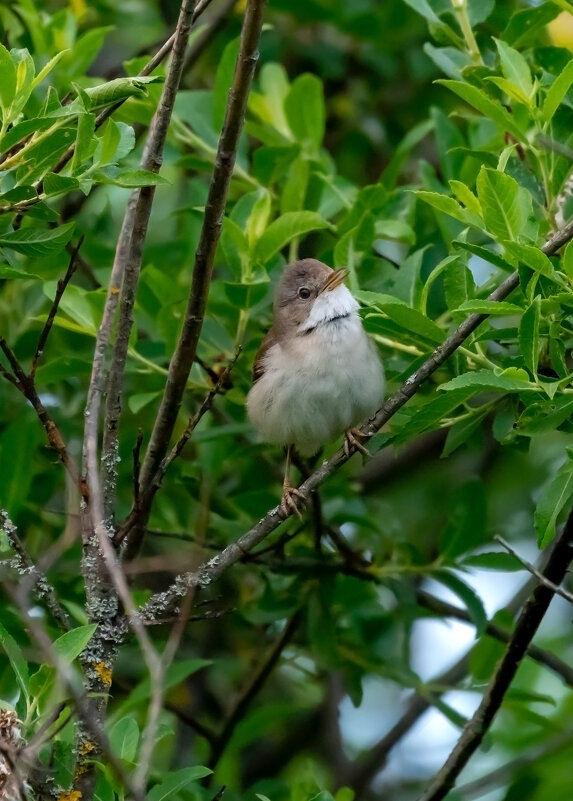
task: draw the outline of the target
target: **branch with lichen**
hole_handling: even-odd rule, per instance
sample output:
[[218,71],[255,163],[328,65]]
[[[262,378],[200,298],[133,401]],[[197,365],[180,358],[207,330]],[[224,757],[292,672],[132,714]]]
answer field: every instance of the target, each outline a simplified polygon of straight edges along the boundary
[[[241,132],[244,124],[247,102],[258,57],[258,45],[262,29],[266,0],[248,0],[245,12],[235,70],[227,104],[223,129],[219,140],[215,164],[210,184],[199,242],[196,253],[188,301],[181,332],[170,363],[167,381],[141,470],[141,486],[144,491],[150,485],[167,451],[176,422],[190,370],[195,357],[204,319],[215,254],[221,231],[228,190],[231,179]],[[127,539],[126,556],[131,559],[139,551],[150,510],[146,518],[142,515],[138,525],[134,528]]]

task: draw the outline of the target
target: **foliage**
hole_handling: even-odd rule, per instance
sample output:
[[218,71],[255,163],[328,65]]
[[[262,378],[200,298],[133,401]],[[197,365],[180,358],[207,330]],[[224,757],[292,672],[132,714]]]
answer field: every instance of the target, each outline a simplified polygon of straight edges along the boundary
[[[469,711],[446,693],[451,688],[480,694],[504,648],[492,636],[489,605],[475,577],[485,571],[529,573],[516,557],[500,549],[494,535],[544,548],[556,538],[573,498],[571,431],[573,359],[573,243],[548,256],[542,246],[571,217],[571,157],[573,153],[573,63],[567,50],[552,45],[546,28],[569,3],[466,0],[409,0],[399,3],[272,2],[233,172],[196,359],[189,374],[173,443],[241,346],[243,351],[180,455],[170,464],[152,508],[142,553],[124,565],[136,607],[203,563],[216,570],[221,553],[277,505],[283,455],[258,441],[244,414],[255,352],[271,320],[273,287],[286,262],[309,255],[350,271],[349,286],[362,304],[363,325],[381,349],[390,395],[473,313],[483,320],[369,443],[373,461],[334,470],[302,522],[291,519],[211,584],[211,573],[189,600],[178,650],[162,676],[165,695],[153,730],[154,656],[173,647],[172,618],[127,636],[121,607],[86,604],[93,561],[86,557],[85,500],[54,455],[53,420],[71,458],[80,460],[96,338],[113,283],[110,272],[130,189],[156,188],[129,336],[118,451],[106,474],[114,476],[111,534],[137,509],[134,473],[151,434],[182,325],[239,44],[243,5],[227,14],[213,39],[200,43],[214,18],[200,18],[189,45],[198,49],[177,95],[160,174],[139,165],[168,67],[143,75],[140,42],[164,41],[177,11],[171,4],[50,3],[19,0],[0,7],[0,333],[2,348],[0,395],[0,502],[3,509],[0,698],[19,716],[30,797],[70,799],[127,797],[143,774],[145,798],[208,799],[224,784],[227,798],[336,799],[378,795],[371,782],[380,774],[389,798],[418,799],[429,776],[410,755],[407,770],[382,773],[391,746],[375,740],[401,716],[404,689],[418,702],[434,707],[458,731]],[[568,630],[562,619],[541,643],[555,653],[526,660],[489,735],[494,763],[507,765],[480,790],[540,801],[572,793],[567,761],[571,678]],[[459,673],[431,678],[416,655],[424,622],[457,615],[473,625],[476,638]],[[373,679],[384,686],[389,707],[370,711],[368,744],[355,743],[336,714],[340,705],[366,708]],[[77,733],[86,699],[97,707],[105,737]],[[523,600],[520,596],[495,616],[499,638],[510,634]],[[520,281],[509,297],[494,301],[490,293],[516,270]],[[458,604],[456,612],[428,601],[427,586]],[[104,630],[113,646],[110,660],[98,651]],[[471,778],[492,767],[480,755]],[[70,260],[75,271],[67,287],[60,284]],[[50,309],[57,310],[51,330],[44,328]]]

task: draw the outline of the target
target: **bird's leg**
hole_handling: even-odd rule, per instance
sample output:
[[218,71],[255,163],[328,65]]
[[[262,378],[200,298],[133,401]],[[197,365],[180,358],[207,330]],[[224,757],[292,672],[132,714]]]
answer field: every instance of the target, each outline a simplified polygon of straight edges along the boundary
[[281,501],[279,509],[285,517],[294,512],[302,520],[302,516],[298,507],[298,502],[305,502],[304,496],[299,489],[291,485],[289,479],[289,473],[291,458],[291,451],[292,447],[290,444],[287,448],[285,471]]
[[360,451],[365,456],[371,457],[371,455],[365,446],[363,441],[367,441],[369,437],[365,435],[357,428],[350,428],[345,432],[344,439],[344,453],[348,459],[354,451]]

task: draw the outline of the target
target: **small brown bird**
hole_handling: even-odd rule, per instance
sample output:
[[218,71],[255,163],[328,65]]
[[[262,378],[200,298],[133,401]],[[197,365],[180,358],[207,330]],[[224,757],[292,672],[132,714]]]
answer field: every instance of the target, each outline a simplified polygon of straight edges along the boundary
[[304,259],[289,264],[285,269],[275,297],[273,326],[264,339],[255,359],[254,384],[247,397],[248,416],[265,441],[287,446],[287,459],[281,504],[282,512],[298,511],[296,497],[301,494],[289,482],[289,465],[293,447],[302,456],[312,456],[326,443],[345,433],[345,448],[349,454],[352,449],[365,450],[353,428],[377,410],[383,396],[384,380],[383,368],[374,345],[365,332],[358,314],[358,302],[343,283],[349,272],[344,269],[334,270],[316,259]]

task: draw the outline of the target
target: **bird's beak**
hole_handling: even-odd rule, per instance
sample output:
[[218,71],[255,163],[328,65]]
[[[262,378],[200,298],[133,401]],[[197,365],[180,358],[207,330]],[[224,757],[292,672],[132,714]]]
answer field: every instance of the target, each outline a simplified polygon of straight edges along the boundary
[[321,290],[321,292],[331,291],[335,289],[343,283],[349,274],[349,270],[343,268],[332,271],[327,278]]

